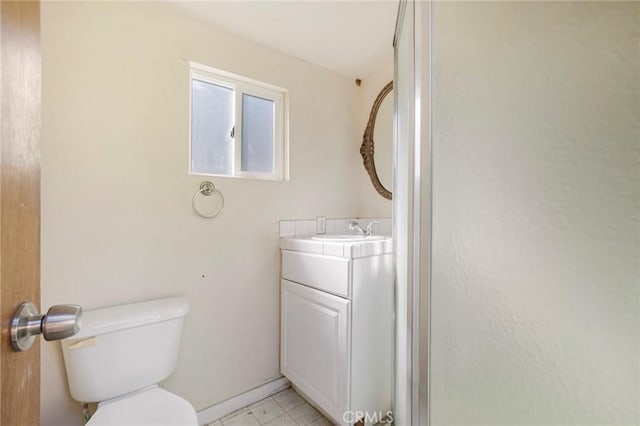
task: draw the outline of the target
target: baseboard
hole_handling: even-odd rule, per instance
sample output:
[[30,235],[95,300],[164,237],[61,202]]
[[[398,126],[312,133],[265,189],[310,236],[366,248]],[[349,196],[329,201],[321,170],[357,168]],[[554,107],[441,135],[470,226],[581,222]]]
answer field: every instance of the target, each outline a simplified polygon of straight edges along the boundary
[[221,418],[239,409],[252,404],[290,387],[291,385],[288,379],[282,377],[263,385],[219,403],[204,409],[197,411],[198,425],[205,425]]

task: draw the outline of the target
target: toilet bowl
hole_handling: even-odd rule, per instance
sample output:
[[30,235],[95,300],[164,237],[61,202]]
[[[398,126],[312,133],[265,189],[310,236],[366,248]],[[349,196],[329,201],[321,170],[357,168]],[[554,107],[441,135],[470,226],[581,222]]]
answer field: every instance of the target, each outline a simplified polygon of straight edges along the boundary
[[132,425],[141,426],[176,425],[197,425],[197,418],[193,407],[184,399],[154,385],[154,388],[141,391],[126,397],[100,403],[96,412],[86,424],[94,426]]
[[169,376],[176,366],[183,321],[189,310],[187,299],[180,297],[173,297],[88,311],[84,313],[82,326],[79,333],[70,338],[61,341],[70,393],[79,402],[98,402],[98,408],[86,424],[93,426],[120,426],[124,425],[149,426],[194,426],[198,424],[195,410],[188,401],[159,387],[158,384]]

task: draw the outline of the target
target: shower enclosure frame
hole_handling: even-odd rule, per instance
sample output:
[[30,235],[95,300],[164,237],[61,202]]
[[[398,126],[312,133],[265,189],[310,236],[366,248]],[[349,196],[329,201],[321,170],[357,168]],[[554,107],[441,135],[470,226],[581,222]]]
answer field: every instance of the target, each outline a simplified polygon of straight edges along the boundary
[[429,426],[429,316],[431,264],[431,212],[432,208],[431,112],[430,88],[431,80],[431,1],[400,0],[394,38],[394,142],[393,226],[396,322],[396,359],[394,413],[395,424]]

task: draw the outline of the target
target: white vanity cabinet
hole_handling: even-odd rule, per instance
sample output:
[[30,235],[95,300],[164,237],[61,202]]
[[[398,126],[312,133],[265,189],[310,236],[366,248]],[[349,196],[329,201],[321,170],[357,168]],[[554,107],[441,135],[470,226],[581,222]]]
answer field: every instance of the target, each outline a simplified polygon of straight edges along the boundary
[[331,244],[301,239],[283,239],[281,240],[282,258],[281,305],[281,370],[294,386],[318,408],[338,424],[348,425],[363,417],[369,423],[376,423],[390,411],[392,394],[393,300],[391,240],[348,244],[339,243]]
[[284,374],[323,410],[332,415],[346,411],[348,407],[348,387],[347,374],[349,366],[348,355],[350,320],[350,301],[306,286],[282,280],[282,369]]

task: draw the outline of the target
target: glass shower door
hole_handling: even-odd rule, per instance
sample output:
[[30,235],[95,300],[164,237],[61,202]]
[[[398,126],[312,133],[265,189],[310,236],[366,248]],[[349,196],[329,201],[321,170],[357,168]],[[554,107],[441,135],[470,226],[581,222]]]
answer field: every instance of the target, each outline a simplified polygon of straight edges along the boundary
[[[592,425],[639,424],[639,375],[639,164],[639,4],[634,2],[434,2],[431,9],[431,32],[416,33],[416,39],[431,39],[431,135],[415,145],[432,146],[430,165],[433,178],[431,204],[422,204],[422,220],[432,222],[430,249],[430,261],[421,265],[430,271],[430,279],[419,283],[423,291],[429,291],[429,419],[431,425]],[[427,330],[421,329],[418,339],[427,343]],[[416,102],[428,109],[427,98]]]
[[396,173],[394,195],[397,324],[396,425],[607,425],[640,424],[640,326],[639,303],[640,263],[640,24],[640,3],[630,2],[402,2],[396,37]]

